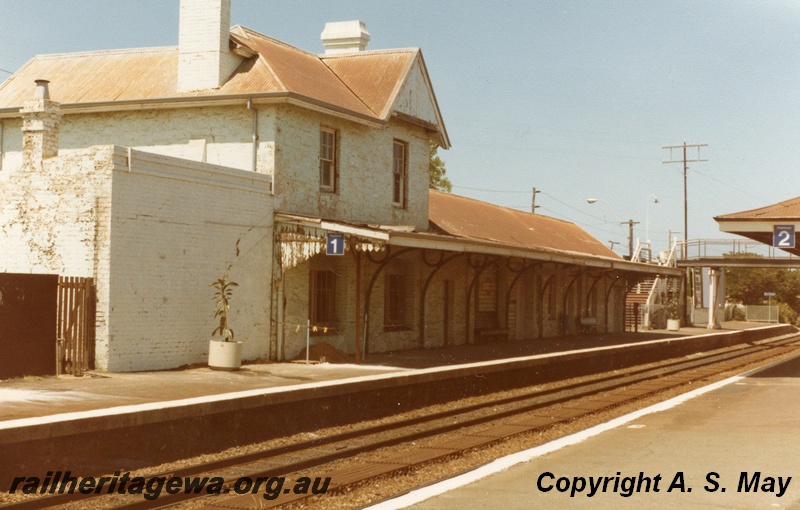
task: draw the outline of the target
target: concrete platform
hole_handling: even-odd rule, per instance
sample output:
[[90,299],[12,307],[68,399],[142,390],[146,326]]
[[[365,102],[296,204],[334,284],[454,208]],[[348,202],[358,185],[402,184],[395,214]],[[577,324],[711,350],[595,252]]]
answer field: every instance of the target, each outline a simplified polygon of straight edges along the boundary
[[[372,508],[411,508],[428,510],[501,508],[573,509],[663,508],[710,509],[800,508],[800,440],[800,356],[772,367],[714,385],[690,399],[676,400],[616,420],[609,426],[602,426],[496,462],[493,466],[485,468],[483,478],[454,489],[468,478],[456,479]],[[610,477],[609,485],[590,496],[590,477]],[[576,478],[586,479],[586,487],[572,495]],[[501,468],[515,461],[523,461],[506,469]],[[422,501],[414,501],[436,493],[442,493]]]
[[765,327],[760,323],[731,322],[723,324],[723,330],[684,327],[680,332],[658,331],[591,336],[550,338],[539,340],[458,346],[435,349],[402,351],[369,355],[363,364],[306,364],[290,363],[246,364],[242,370],[234,372],[214,371],[205,367],[170,371],[120,373],[88,372],[85,376],[31,377],[0,381],[0,423],[15,420],[161,402],[173,402],[207,396],[234,394],[244,391],[271,388],[282,388],[288,391],[295,386],[432,367],[447,366],[630,343],[638,343],[667,338],[676,338]]
[[[83,378],[67,377],[0,381],[0,482],[13,475],[42,465],[89,475],[137,468],[300,432],[381,417],[458,398],[648,362],[668,355],[676,356],[798,332],[789,325],[758,326],[752,329],[694,330],[687,328],[677,335],[664,332],[565,338],[457,347],[370,356],[364,365],[290,364],[248,365],[240,372],[216,372],[206,368],[133,374],[96,374]],[[403,368],[428,364],[427,368]]]

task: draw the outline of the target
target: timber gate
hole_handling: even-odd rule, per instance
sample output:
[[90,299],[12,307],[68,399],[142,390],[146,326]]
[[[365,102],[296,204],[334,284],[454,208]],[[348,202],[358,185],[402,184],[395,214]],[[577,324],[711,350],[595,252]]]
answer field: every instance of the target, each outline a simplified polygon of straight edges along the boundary
[[78,376],[83,375],[84,370],[94,369],[95,322],[95,302],[92,278],[66,277],[58,277],[57,345],[56,374],[66,373]]
[[0,273],[0,379],[33,375],[52,375],[56,373],[56,328],[58,275],[38,274]]

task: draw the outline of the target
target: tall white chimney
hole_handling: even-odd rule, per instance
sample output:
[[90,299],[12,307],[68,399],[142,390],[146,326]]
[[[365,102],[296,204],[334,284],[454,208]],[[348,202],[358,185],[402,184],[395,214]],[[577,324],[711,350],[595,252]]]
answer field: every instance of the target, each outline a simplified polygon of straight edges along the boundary
[[356,20],[352,21],[334,22],[326,23],[321,38],[325,47],[325,54],[340,54],[353,53],[365,50],[370,39],[370,35],[367,30],[364,22]]
[[183,92],[221,87],[242,60],[230,52],[230,0],[180,0],[178,91]]

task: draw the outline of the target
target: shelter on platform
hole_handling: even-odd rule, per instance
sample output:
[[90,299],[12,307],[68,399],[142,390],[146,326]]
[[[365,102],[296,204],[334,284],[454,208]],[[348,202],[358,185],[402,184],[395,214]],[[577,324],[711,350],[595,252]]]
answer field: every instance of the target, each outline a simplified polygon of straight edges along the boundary
[[[722,215],[715,217],[721,231],[738,235],[752,239],[767,245],[776,247],[794,255],[800,255],[800,246],[797,242],[797,237],[800,232],[800,196],[760,208]],[[785,246],[780,245],[785,242]],[[777,243],[775,238],[777,234]]]

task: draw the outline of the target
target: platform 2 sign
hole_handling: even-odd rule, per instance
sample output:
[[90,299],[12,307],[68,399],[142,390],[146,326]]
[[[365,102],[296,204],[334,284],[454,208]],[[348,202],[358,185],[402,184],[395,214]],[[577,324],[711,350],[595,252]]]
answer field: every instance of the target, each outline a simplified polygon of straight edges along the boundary
[[339,256],[344,255],[344,233],[327,233],[326,238],[326,254]]
[[773,247],[778,248],[795,248],[795,225],[773,225]]

